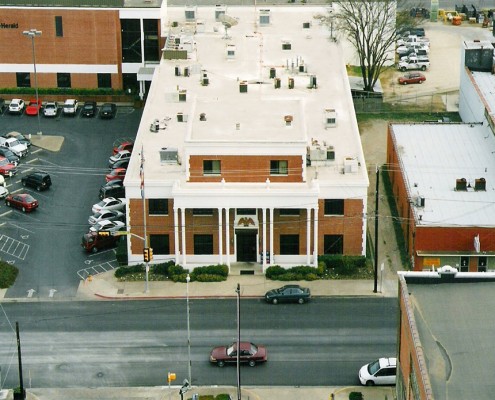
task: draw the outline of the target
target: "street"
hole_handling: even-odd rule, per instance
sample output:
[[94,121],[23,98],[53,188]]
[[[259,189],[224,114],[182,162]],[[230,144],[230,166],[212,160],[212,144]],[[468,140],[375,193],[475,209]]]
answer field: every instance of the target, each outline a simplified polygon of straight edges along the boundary
[[[186,305],[184,300],[97,302],[3,302],[0,320],[0,356],[1,380],[4,387],[19,386],[15,324],[19,321],[24,381],[25,387],[102,387],[153,386],[166,384],[167,372],[175,372],[179,383],[187,376],[188,351],[187,344]],[[245,385],[268,386],[341,386],[358,384],[357,370],[363,365],[379,357],[396,354],[397,300],[393,298],[344,298],[318,298],[305,305],[269,305],[261,300],[241,300],[241,339],[266,345],[268,350],[268,363],[253,368],[242,366],[242,380]],[[236,385],[236,366],[217,367],[209,364],[209,353],[214,346],[230,344],[236,338],[236,300],[193,300],[190,305],[192,378],[194,385]]]

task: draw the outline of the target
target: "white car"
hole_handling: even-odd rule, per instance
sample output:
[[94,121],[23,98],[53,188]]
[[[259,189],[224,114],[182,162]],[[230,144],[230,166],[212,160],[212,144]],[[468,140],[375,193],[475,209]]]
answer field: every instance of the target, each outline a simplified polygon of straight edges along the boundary
[[396,358],[391,357],[387,358],[381,358],[375,361],[365,365],[359,370],[359,378],[362,385],[370,386],[377,385],[394,385],[396,382],[396,368],[397,370]]
[[43,113],[45,117],[56,117],[58,113],[58,103],[56,102],[47,102],[44,107],[43,109]]
[[9,193],[8,189],[6,187],[2,186],[0,186],[0,199],[4,199]]
[[122,223],[125,219],[125,215],[123,212],[115,210],[107,210],[95,214],[89,217],[88,222],[90,225],[94,225],[104,220],[115,221],[122,221]]
[[111,210],[115,210],[120,211],[124,209],[126,205],[125,202],[119,199],[116,199],[112,197],[104,198],[104,199],[98,203],[93,205],[92,210],[93,214],[95,214],[104,211]]
[[22,113],[25,107],[25,104],[23,100],[21,99],[12,99],[9,105],[9,113]]
[[109,167],[110,167],[118,161],[125,160],[129,160],[131,156],[131,152],[130,152],[127,150],[123,150],[114,155],[109,158],[109,162],[108,163]]
[[64,115],[68,115],[75,116],[77,111],[78,105],[78,101],[75,99],[67,99],[64,104],[63,107],[63,111]]
[[103,220],[89,228],[89,232],[101,232],[99,231],[114,232],[124,230],[125,230],[126,227],[124,223],[120,221],[115,221]]

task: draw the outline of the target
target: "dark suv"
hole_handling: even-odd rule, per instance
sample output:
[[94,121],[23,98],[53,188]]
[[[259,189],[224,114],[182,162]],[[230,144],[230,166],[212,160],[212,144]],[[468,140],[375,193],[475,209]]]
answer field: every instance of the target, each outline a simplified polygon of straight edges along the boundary
[[42,172],[34,172],[22,178],[21,181],[23,186],[29,186],[34,188],[39,191],[49,189],[52,183],[51,179],[49,174]]
[[101,186],[99,193],[99,197],[101,200],[107,197],[122,198],[126,197],[125,196],[125,189],[123,185],[123,181],[113,181],[109,182],[105,185]]

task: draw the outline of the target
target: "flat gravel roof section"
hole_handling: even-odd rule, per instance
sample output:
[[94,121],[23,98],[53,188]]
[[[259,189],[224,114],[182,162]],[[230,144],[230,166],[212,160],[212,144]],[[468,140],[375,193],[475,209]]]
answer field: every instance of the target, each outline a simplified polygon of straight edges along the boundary
[[490,400],[494,399],[495,382],[493,378],[495,367],[495,356],[493,348],[493,332],[495,325],[495,315],[491,307],[495,286],[494,282],[481,283],[447,283],[435,285],[414,284],[408,283],[408,287],[421,343],[424,351],[429,375],[435,399],[461,400],[472,399],[481,400],[485,399]]

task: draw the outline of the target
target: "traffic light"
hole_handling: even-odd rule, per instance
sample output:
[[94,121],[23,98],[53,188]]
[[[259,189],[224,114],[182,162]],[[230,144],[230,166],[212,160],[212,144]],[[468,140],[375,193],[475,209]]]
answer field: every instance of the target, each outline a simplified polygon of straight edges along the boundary
[[148,249],[149,254],[148,252],[149,256],[149,261],[153,260],[153,250],[150,246]]
[[144,248],[143,252],[144,260],[145,262],[149,262],[150,260],[149,248]]
[[99,230],[98,235],[104,237],[110,236],[110,232],[106,231],[100,231]]

